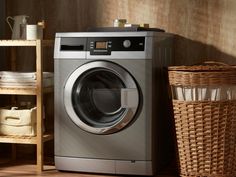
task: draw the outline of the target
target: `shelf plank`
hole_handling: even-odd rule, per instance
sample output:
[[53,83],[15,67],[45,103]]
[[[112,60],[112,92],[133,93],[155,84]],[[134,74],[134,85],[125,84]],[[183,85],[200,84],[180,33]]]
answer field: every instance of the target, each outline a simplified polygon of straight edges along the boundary
[[36,137],[24,136],[13,136],[1,135],[0,138],[0,142],[3,143],[10,143],[25,144],[36,144]]
[[0,94],[13,95],[36,95],[36,88],[28,88],[24,87],[20,88],[12,87],[0,87]]
[[54,40],[0,40],[0,46],[36,46],[37,41],[42,41],[42,46],[50,46],[50,47],[54,46]]
[[[11,95],[36,95],[36,88],[34,87],[0,87],[0,94]],[[44,87],[43,89],[43,93],[52,93],[53,91],[53,86],[49,86],[51,87]]]
[[36,46],[36,40],[0,40],[0,46]]
[[[31,137],[33,136],[16,136],[4,135],[0,135],[0,143],[9,143],[24,144],[37,144],[37,137],[35,136]],[[53,134],[47,134],[43,135],[43,142],[45,142],[53,139]]]

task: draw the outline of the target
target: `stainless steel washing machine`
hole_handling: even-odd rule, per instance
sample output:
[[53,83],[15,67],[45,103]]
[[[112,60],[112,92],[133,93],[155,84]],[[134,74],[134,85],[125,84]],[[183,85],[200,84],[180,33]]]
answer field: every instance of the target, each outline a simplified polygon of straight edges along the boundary
[[162,67],[170,65],[172,56],[171,47],[172,35],[158,32],[88,32],[86,33],[56,33],[54,56],[55,66],[55,163],[57,170],[118,174],[151,175],[155,174],[158,152],[158,137],[163,135],[158,134],[158,128],[163,126],[158,123],[158,119],[168,119],[169,117],[159,114],[165,107],[166,101],[161,102],[161,98],[167,90],[163,89],[163,76]]

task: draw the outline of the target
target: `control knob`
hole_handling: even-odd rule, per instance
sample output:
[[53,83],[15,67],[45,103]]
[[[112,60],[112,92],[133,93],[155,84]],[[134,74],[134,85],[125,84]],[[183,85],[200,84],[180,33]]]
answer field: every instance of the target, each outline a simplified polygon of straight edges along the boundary
[[123,41],[123,45],[125,48],[129,48],[131,45],[131,41],[129,40],[125,40]]

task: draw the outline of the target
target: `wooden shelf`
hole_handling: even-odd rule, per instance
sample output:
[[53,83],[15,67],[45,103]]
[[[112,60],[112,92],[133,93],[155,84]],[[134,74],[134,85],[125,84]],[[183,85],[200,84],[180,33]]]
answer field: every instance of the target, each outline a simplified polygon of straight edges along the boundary
[[36,88],[17,88],[13,87],[15,88],[5,87],[0,87],[0,94],[13,95],[36,95]]
[[[11,95],[36,95],[37,93],[37,92],[36,88],[32,87],[17,87],[19,88],[15,87],[0,87],[0,94]],[[52,93],[53,91],[53,86],[49,87],[44,87],[43,90],[44,93]]]
[[[0,143],[9,143],[24,144],[37,144],[37,136],[12,136],[8,135],[6,136],[4,135],[0,135]],[[44,134],[43,137],[43,142],[45,142],[53,139],[53,134]]]
[[[0,46],[11,47],[12,60],[11,61],[11,69],[15,71],[16,65],[15,67],[16,59],[16,47],[18,46],[35,47],[35,53],[36,53],[35,57],[36,71],[35,69],[37,79],[35,85],[30,87],[28,86],[19,86],[15,87],[9,86],[0,86],[0,94],[13,95],[36,95],[36,105],[37,109],[36,113],[37,131],[37,137],[23,136],[0,136],[0,143],[27,144],[36,144],[37,148],[37,171],[41,172],[43,169],[43,154],[44,148],[43,143],[54,138],[52,134],[43,134],[43,104],[44,98],[43,93],[53,93],[53,86],[48,87],[44,87],[43,76],[43,51],[44,47],[51,47],[55,44],[53,40],[0,40]],[[15,148],[13,144],[12,153],[13,159],[16,154]]]
[[[35,46],[37,45],[37,41],[41,41],[39,40],[0,40],[0,46]],[[53,46],[54,44],[54,40],[42,40],[42,46]]]
[[0,40],[0,46],[36,46],[36,40]]

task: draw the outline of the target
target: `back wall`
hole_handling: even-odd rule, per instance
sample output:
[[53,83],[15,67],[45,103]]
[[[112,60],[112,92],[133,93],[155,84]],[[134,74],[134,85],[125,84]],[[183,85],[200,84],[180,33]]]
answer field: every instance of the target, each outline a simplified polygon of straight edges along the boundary
[[[75,0],[71,1],[65,0],[7,0],[7,15],[26,14],[30,16],[30,22],[33,23],[42,19],[46,20],[47,26],[45,32],[45,38],[54,39],[55,32],[72,31],[83,31],[92,26],[112,26],[112,20],[118,18],[126,18],[131,23],[149,23],[151,27],[156,27],[164,29],[168,32],[173,33],[177,35],[175,45],[175,58],[177,64],[191,64],[206,60],[217,60],[236,64],[236,44],[234,41],[234,36],[236,32],[236,1],[232,0],[156,0],[88,0]],[[9,37],[9,28],[7,28],[8,32]]]

